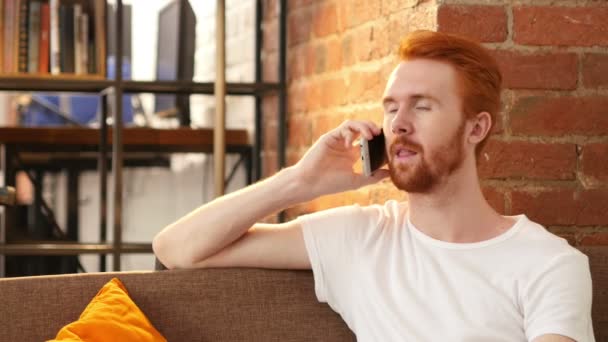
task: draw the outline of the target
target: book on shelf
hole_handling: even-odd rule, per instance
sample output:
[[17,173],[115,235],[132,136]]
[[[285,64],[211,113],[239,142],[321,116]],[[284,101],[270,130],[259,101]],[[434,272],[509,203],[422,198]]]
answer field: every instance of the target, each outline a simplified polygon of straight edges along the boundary
[[49,70],[50,34],[50,5],[47,3],[43,3],[41,6],[40,31],[39,53],[38,68],[38,73],[48,73],[50,69]]
[[106,5],[105,0],[0,0],[0,56],[0,76],[14,76],[75,75],[79,77],[105,77],[106,71]]
[[37,73],[38,71],[39,54],[40,36],[41,3],[35,1],[30,4],[29,11],[29,18],[28,20],[29,24],[28,33],[27,58],[28,56],[27,72],[32,73]]

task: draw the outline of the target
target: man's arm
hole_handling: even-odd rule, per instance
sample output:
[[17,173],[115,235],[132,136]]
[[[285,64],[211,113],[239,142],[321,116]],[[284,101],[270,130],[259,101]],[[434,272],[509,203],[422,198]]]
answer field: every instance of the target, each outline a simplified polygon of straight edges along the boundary
[[569,338],[562,335],[552,334],[546,334],[534,339],[532,342],[577,342]]
[[259,220],[281,210],[302,202],[308,201],[322,195],[340,192],[375,183],[388,176],[388,170],[379,170],[370,178],[353,172],[353,166],[359,158],[358,147],[351,145],[360,134],[368,139],[381,131],[374,123],[359,121],[347,121],[335,129],[323,135],[319,139],[296,165],[282,170],[272,177],[231,194],[219,198],[199,208],[162,230],[153,240],[153,249],[159,260],[168,268],[216,267],[243,266],[273,268],[310,268],[301,229],[296,222],[277,225],[255,224]]

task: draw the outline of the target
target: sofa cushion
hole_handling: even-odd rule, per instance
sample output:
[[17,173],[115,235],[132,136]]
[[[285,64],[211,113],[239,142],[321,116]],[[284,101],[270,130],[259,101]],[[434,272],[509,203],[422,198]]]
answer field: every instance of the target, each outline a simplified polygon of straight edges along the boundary
[[114,278],[107,282],[87,306],[80,316],[78,320],[68,324],[59,331],[54,341],[152,341],[167,341],[164,337],[158,332],[130,297],[125,287],[118,278]]

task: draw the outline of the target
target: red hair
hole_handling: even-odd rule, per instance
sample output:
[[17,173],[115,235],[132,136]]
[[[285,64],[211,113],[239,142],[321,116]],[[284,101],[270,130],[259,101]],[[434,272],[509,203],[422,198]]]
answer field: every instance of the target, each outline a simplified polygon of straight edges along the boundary
[[[420,58],[429,59],[447,63],[455,68],[459,76],[460,90],[463,106],[462,110],[465,118],[471,118],[481,112],[488,112],[492,119],[492,126],[494,125],[501,103],[500,99],[502,78],[497,62],[482,45],[471,40],[453,34],[423,30],[418,30],[407,35],[400,44],[398,53],[401,60],[405,61]],[[487,137],[480,142],[476,149],[477,156],[487,141]]]

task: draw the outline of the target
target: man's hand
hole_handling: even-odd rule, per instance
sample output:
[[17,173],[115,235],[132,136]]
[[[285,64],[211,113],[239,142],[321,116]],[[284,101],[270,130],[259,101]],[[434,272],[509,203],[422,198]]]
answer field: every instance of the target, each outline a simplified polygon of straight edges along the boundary
[[312,199],[323,195],[353,190],[366,185],[373,184],[389,176],[388,170],[384,169],[376,170],[370,178],[358,173],[354,172],[353,167],[360,156],[359,146],[352,143],[360,136],[370,140],[375,135],[380,134],[380,128],[370,121],[358,121],[350,120],[344,122],[338,127],[321,136],[297,164],[293,166],[303,183],[312,191]]

